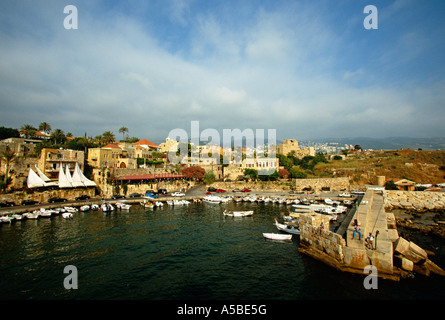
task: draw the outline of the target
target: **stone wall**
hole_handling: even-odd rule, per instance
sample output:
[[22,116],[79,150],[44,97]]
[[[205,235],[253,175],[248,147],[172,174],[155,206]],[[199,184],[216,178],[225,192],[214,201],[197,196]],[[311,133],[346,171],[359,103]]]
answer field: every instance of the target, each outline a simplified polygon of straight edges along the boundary
[[[300,243],[309,247],[313,250],[317,251],[321,254],[325,254],[339,263],[343,263],[343,248],[346,244],[344,239],[339,234],[329,231],[329,216],[315,213],[313,214],[302,214],[299,219],[300,229]],[[320,227],[321,223],[323,223],[324,227],[321,231]]]
[[402,191],[386,190],[383,191],[385,208],[388,210],[395,209],[400,209],[420,211],[434,211],[445,210],[445,192],[414,191]]
[[329,191],[336,191],[349,190],[350,186],[349,177],[339,177],[337,178],[324,178],[302,179],[293,179],[293,185],[297,191],[303,191],[303,189],[308,188],[317,192],[324,190],[329,188]]
[[13,202],[17,205],[20,205],[23,200],[32,200],[37,201],[40,203],[48,203],[49,199],[55,197],[63,198],[69,200],[67,201],[75,200],[76,197],[83,195],[88,195],[92,198],[94,197],[96,192],[95,188],[85,188],[63,189],[57,189],[52,190],[36,191],[17,191],[10,193],[4,194],[0,194],[0,202],[3,201]]
[[283,181],[275,182],[277,181],[251,182],[238,181],[234,182],[220,182],[218,181],[211,184],[211,188],[212,187],[219,189],[223,189],[228,191],[232,191],[234,189],[242,189],[246,188],[250,189],[252,193],[259,192],[290,192],[290,187],[288,181]]

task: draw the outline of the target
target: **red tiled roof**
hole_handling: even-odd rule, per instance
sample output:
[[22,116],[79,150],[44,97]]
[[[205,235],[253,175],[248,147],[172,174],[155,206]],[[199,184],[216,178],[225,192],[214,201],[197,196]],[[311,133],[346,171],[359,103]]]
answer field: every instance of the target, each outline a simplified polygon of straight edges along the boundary
[[180,178],[184,178],[185,176],[186,175],[178,174],[172,174],[165,173],[161,174],[149,174],[135,175],[131,175],[121,176],[117,178],[114,179],[116,180],[146,180],[163,179]]
[[103,149],[121,149],[118,145],[114,144],[109,144],[107,145],[103,147],[101,148]]
[[150,141],[147,140],[147,139],[143,139],[133,144],[136,146],[139,145],[147,145],[154,148],[159,148],[159,146]]

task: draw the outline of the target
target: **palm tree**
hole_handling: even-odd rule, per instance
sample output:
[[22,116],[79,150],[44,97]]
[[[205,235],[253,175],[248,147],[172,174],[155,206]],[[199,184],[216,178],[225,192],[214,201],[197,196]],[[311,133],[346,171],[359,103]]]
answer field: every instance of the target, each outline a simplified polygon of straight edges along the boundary
[[34,136],[37,130],[36,128],[31,125],[27,124],[26,124],[21,127],[21,130],[23,134],[24,134],[26,138],[30,138]]
[[50,138],[53,139],[54,139],[54,144],[58,144],[57,143],[58,140],[61,144],[66,138],[65,133],[60,129],[55,129],[51,134]]
[[125,141],[125,133],[128,133],[128,128],[124,126],[119,129],[119,133],[122,133],[123,135],[123,141]]
[[17,155],[12,151],[8,149],[0,153],[2,161],[3,159],[6,165],[6,170],[4,178],[4,185],[6,186],[7,181],[9,173],[9,168],[11,163],[12,164],[17,159]]
[[40,123],[38,130],[39,128],[39,130],[44,132],[48,134],[51,130],[51,125],[46,122],[41,122],[43,123]]
[[109,131],[107,131],[102,134],[102,140],[104,144],[109,144],[115,142],[115,137],[113,133]]

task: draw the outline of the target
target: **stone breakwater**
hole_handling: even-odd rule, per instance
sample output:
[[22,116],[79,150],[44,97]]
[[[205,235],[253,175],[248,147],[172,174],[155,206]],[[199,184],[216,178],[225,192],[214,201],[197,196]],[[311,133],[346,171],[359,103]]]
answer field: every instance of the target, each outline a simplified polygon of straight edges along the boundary
[[441,211],[445,210],[445,193],[443,192],[412,191],[402,191],[386,190],[383,191],[384,201],[385,208],[388,210],[399,209],[423,212],[426,211]]

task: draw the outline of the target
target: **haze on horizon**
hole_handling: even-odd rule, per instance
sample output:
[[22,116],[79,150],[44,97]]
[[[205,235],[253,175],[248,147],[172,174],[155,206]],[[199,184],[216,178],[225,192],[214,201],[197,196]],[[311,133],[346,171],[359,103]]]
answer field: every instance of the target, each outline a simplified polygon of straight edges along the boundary
[[[439,0],[423,2],[413,0],[371,1],[352,0],[334,1],[276,1],[133,0],[126,1],[84,0],[0,1],[0,126],[19,128],[26,123],[37,126],[44,121],[76,136],[96,136],[110,129],[119,139],[119,127],[126,126],[131,136],[162,142],[172,129],[179,128],[189,131],[191,121],[199,121],[201,129],[276,129],[277,140],[292,138],[303,140],[338,137],[444,137],[445,101],[444,63],[445,3]],[[366,30],[363,25],[366,15],[363,10],[368,3],[378,8],[378,30]],[[73,4],[78,10],[78,30],[64,29],[64,8]]]

